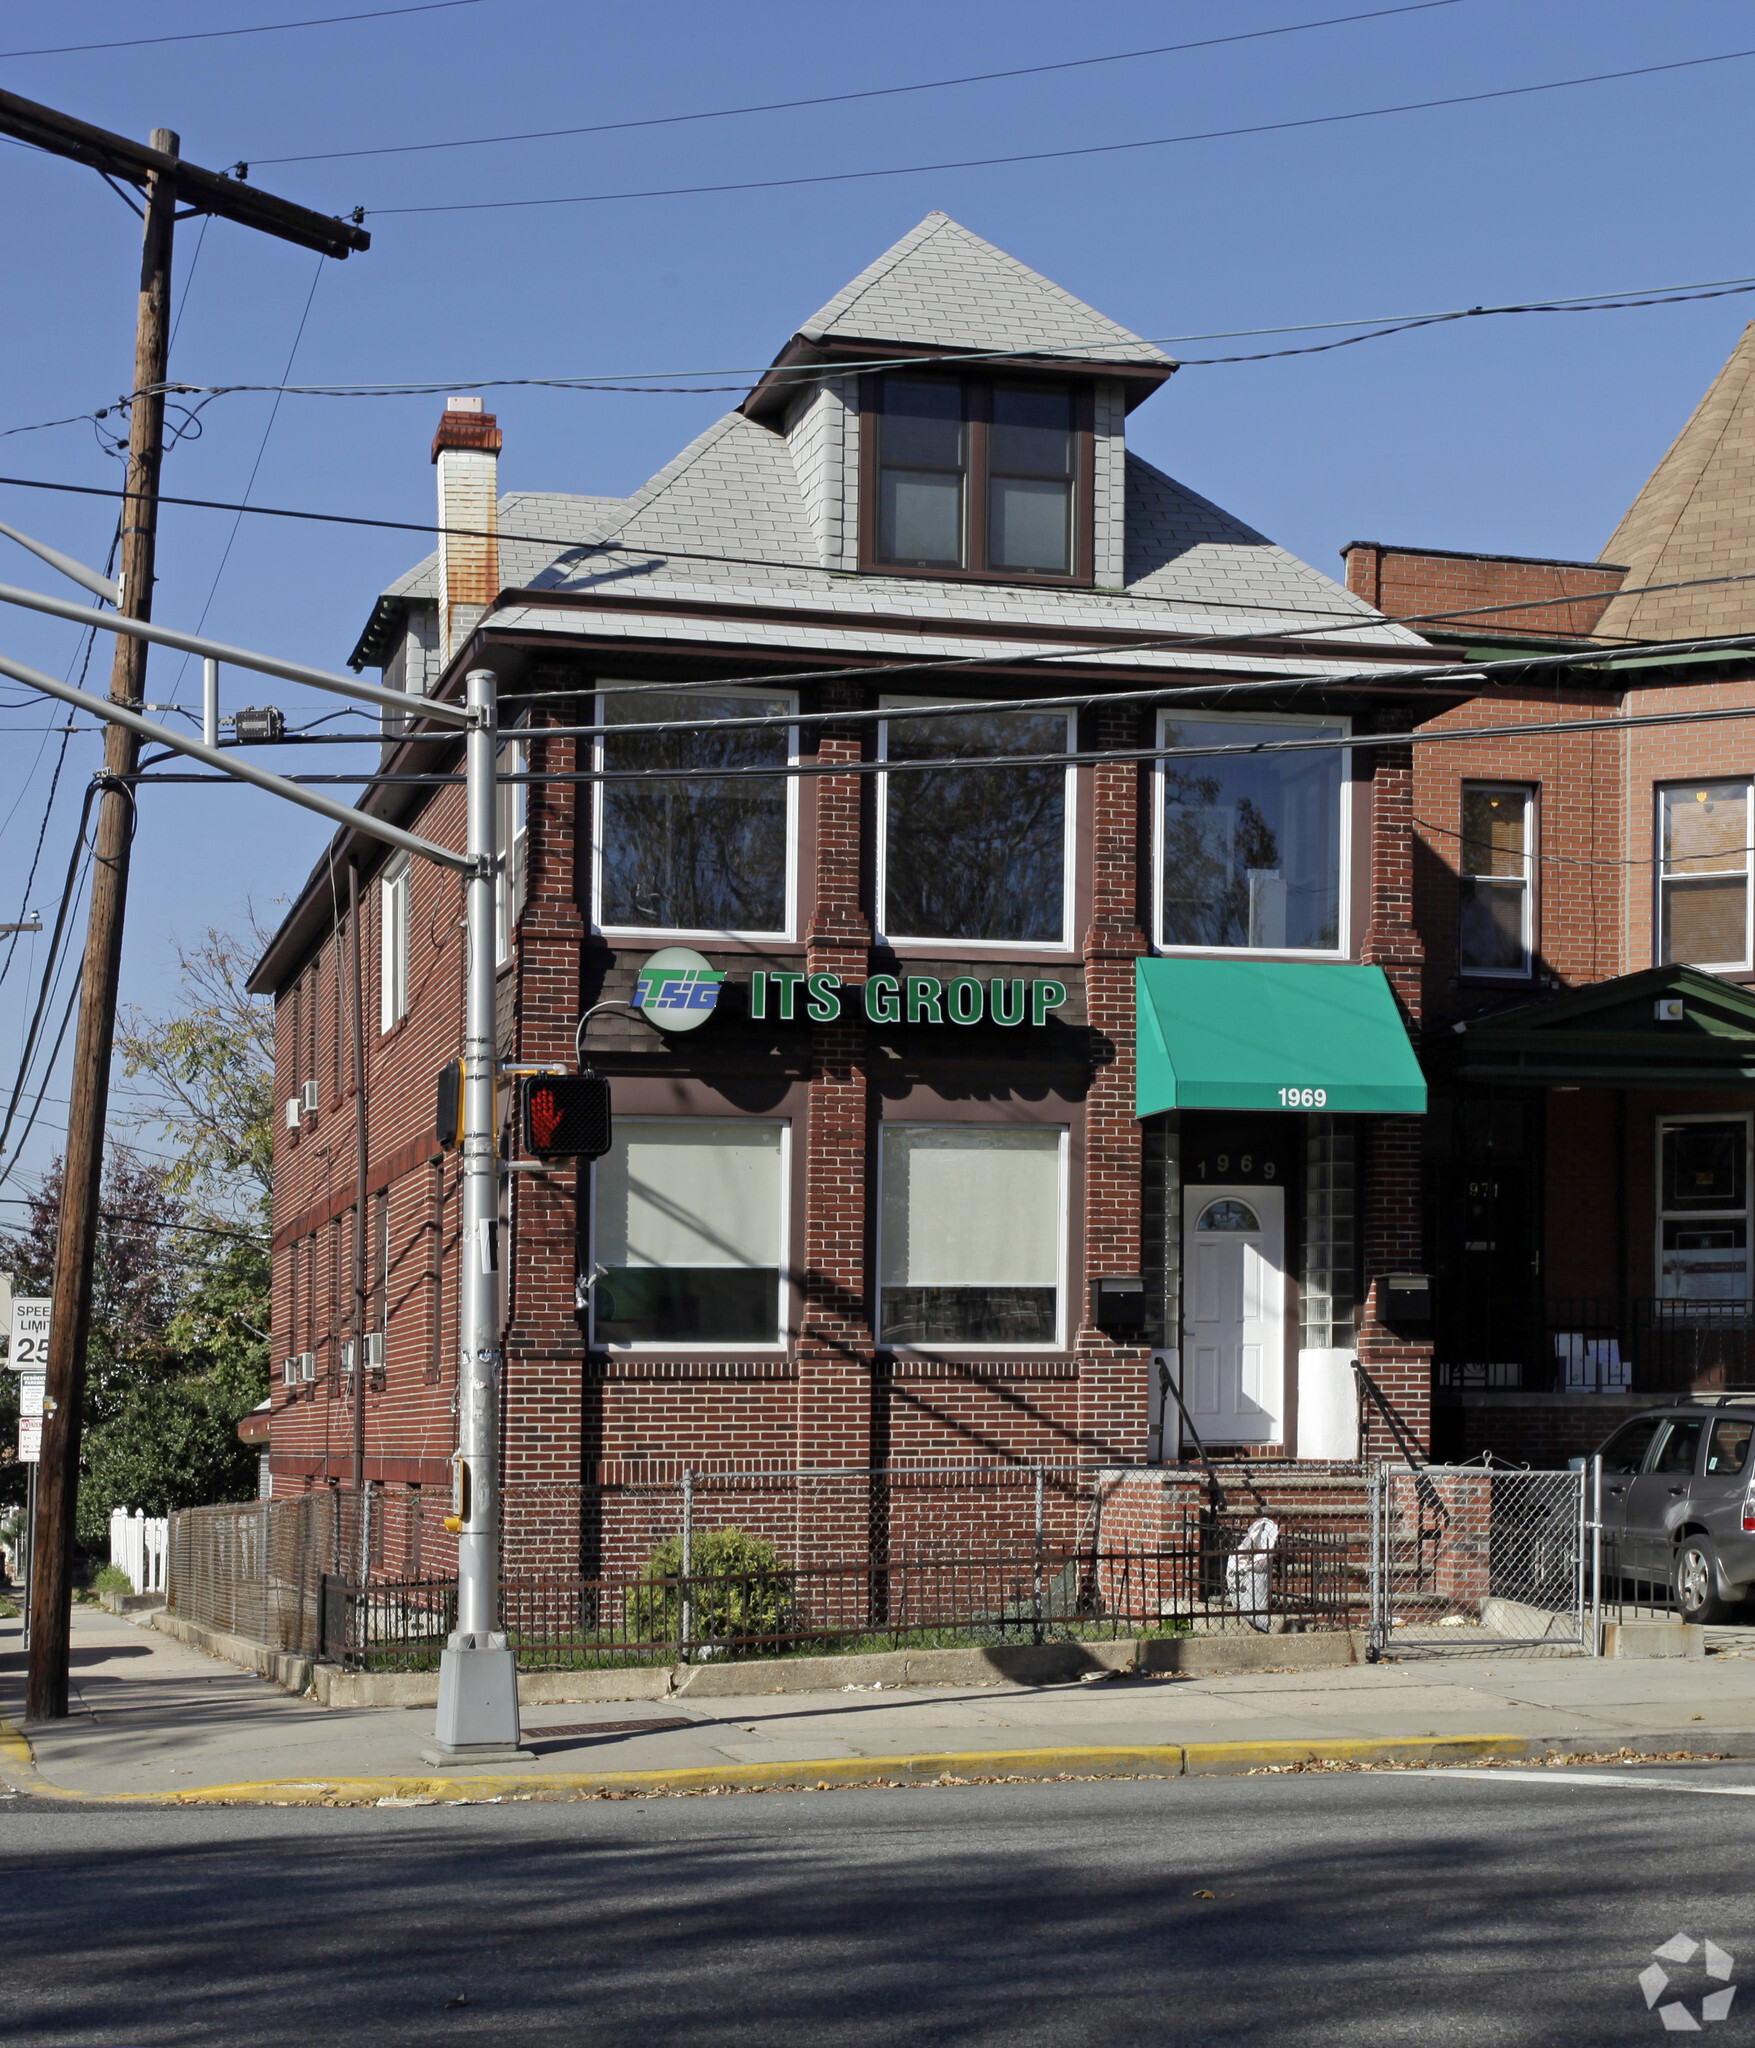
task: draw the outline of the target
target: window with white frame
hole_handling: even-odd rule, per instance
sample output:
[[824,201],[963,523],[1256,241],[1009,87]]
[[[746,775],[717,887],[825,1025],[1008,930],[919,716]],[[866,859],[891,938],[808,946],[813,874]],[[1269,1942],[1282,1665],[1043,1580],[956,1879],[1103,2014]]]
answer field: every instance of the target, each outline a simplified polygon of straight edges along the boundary
[[1461,972],[1476,977],[1524,978],[1531,972],[1533,948],[1533,833],[1534,793],[1529,787],[1507,784],[1463,783],[1461,797],[1459,963]]
[[383,871],[380,883],[380,1028],[384,1033],[392,1029],[409,1011],[409,953],[411,866],[410,856],[404,852],[394,855]]
[[1750,1125],[1747,1116],[1659,1119],[1658,1288],[1662,1300],[1746,1303],[1750,1297],[1749,1188]]
[[[672,690],[605,685],[597,722],[613,728],[598,742],[597,759],[607,776],[597,793],[596,914],[599,929],[672,932],[698,936],[787,937],[792,929],[792,848],[796,802],[795,778],[749,771],[785,767],[795,755],[795,729],[786,724],[714,731],[711,721],[759,715],[781,716],[796,710],[794,697],[751,690]],[[616,782],[614,771],[690,770],[677,778]]]
[[[911,767],[882,776],[881,885],[884,936],[895,941],[952,941],[982,944],[1069,945],[1073,777],[1070,767],[1046,763],[995,768]],[[939,717],[888,719],[881,728],[883,757],[888,763],[937,763],[969,758],[1054,756],[1071,749],[1075,729],[1069,713],[971,712]]]
[[1747,967],[1751,962],[1749,865],[1751,844],[1751,782],[1740,779],[1692,782],[1659,790],[1659,962],[1721,968]]
[[1160,744],[1202,752],[1160,760],[1158,944],[1165,949],[1227,949],[1327,953],[1345,950],[1347,754],[1345,748],[1320,745],[1281,752],[1208,753],[1206,749],[1257,748],[1286,742],[1339,740],[1349,733],[1346,720],[1192,717],[1160,714]]
[[617,1117],[613,1148],[594,1168],[594,1272],[592,1307],[594,1341],[602,1346],[656,1343],[776,1343],[784,1338],[781,1276],[784,1261],[788,1126],[772,1120]]
[[892,1345],[1046,1345],[1062,1341],[1061,1293],[1065,1261],[1066,1130],[1057,1126],[886,1123],[882,1131],[879,1246],[881,1342]]
[[[527,875],[528,811],[528,783],[502,780],[496,784],[496,962],[502,965],[511,959],[514,932],[525,903]],[[514,740],[499,747],[498,773],[503,776],[527,773],[530,749],[525,741]]]

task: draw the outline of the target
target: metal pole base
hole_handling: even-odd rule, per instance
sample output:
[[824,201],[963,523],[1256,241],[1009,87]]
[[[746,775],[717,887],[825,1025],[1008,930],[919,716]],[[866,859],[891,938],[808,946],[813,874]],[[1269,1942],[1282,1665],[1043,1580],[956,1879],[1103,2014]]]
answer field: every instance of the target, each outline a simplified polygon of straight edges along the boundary
[[515,1660],[506,1635],[496,1632],[479,1635],[453,1633],[441,1655],[439,1699],[433,1743],[422,1751],[423,1762],[443,1767],[531,1760],[535,1753],[521,1747]]

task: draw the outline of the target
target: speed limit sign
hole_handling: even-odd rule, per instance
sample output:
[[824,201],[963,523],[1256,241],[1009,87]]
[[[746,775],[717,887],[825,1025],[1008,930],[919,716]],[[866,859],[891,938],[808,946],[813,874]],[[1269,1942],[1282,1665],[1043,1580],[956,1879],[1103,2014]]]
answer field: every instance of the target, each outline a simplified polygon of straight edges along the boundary
[[9,1364],[14,1371],[40,1373],[45,1372],[48,1361],[52,1299],[45,1297],[15,1297],[13,1303],[13,1322]]

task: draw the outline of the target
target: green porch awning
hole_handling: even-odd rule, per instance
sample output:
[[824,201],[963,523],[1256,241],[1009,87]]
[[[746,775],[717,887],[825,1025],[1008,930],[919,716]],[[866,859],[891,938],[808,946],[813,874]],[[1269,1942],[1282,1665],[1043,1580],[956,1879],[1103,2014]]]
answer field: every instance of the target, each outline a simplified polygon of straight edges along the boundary
[[1172,1109],[1322,1110],[1331,1113],[1424,1114],[1426,1083],[1388,982],[1378,966],[1143,957],[1136,964],[1136,1115],[1144,1117]]

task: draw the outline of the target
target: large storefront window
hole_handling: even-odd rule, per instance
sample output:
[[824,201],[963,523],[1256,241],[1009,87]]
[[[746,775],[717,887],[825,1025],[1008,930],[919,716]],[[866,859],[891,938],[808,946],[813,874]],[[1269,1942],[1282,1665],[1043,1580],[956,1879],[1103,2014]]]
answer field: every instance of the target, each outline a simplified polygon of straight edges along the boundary
[[[609,930],[667,931],[700,936],[787,936],[791,928],[790,859],[794,792],[785,775],[707,775],[686,779],[602,783],[599,796],[598,925]],[[614,689],[601,698],[600,723],[615,726],[670,722],[684,728],[663,733],[608,734],[598,745],[603,769],[742,770],[785,765],[792,755],[792,728],[785,726],[719,732],[687,729],[687,723],[793,710],[792,698],[747,692]]]
[[1750,960],[1750,782],[1732,781],[1682,785],[1660,791],[1661,833],[1659,962],[1721,968],[1746,966]]
[[617,1118],[615,1145],[594,1170],[596,1280],[592,1290],[594,1341],[600,1344],[741,1342],[774,1343],[782,1338],[780,1277],[784,1242],[786,1125],[749,1119],[723,1120]]
[[1661,1121],[1659,1127],[1659,1292],[1664,1299],[1686,1301],[1746,1301],[1750,1296],[1748,1205],[1749,1124],[1745,1117]]
[[[891,939],[1067,945],[1071,770],[1057,766],[912,770],[883,777],[883,934]],[[890,720],[884,728],[884,756],[893,762],[1055,755],[1071,745],[1071,721],[1065,713],[970,713],[943,717]]]
[[[1308,751],[1168,758],[1158,764],[1162,790],[1158,943],[1163,947],[1331,952],[1343,950],[1345,751],[1317,747]],[[1285,719],[1190,719],[1163,716],[1160,742],[1167,747],[1232,747],[1345,737],[1345,725]]]
[[890,1124],[883,1127],[880,1241],[880,1341],[889,1344],[1052,1344],[1061,1340],[1060,1292],[1063,1267],[1065,1131],[1058,1127]]

